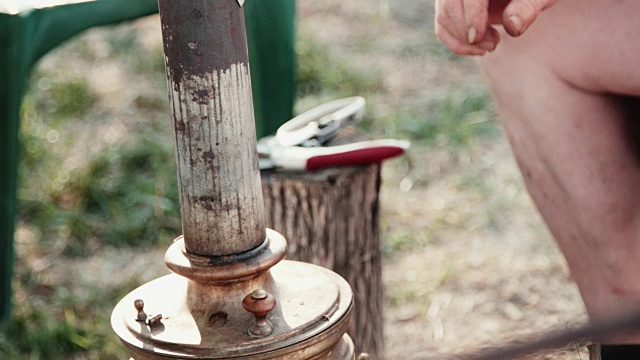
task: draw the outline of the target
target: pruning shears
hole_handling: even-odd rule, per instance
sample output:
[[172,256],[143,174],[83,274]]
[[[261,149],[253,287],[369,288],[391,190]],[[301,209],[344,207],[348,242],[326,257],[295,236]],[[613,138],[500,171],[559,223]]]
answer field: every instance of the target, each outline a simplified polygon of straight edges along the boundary
[[260,169],[280,168],[294,170],[313,170],[330,167],[368,164],[377,162],[403,154],[410,145],[408,141],[389,139],[364,141],[334,146],[323,146],[327,141],[336,136],[341,129],[359,122],[363,118],[365,101],[363,97],[350,97],[326,103],[298,115],[281,126],[274,136],[262,138],[258,142]]

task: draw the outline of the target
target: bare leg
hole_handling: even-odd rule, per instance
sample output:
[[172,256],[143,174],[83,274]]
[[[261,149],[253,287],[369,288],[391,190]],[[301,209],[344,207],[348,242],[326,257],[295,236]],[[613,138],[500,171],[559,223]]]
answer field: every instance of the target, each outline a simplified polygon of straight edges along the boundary
[[[640,95],[640,42],[635,39],[640,33],[640,1],[580,0],[560,0],[556,6],[544,13],[522,38],[513,39],[501,32],[503,41],[496,51],[480,60],[481,67],[489,79],[500,116],[529,191],[565,256],[592,320],[598,320],[620,312],[640,308],[640,101],[634,97]],[[640,331],[605,340],[612,343],[640,343]]]

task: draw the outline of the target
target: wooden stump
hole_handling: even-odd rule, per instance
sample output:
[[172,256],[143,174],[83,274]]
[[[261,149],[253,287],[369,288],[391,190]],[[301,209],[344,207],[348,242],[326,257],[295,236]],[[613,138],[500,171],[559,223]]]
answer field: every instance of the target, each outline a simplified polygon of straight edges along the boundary
[[383,288],[381,276],[381,251],[379,223],[380,164],[359,167],[337,168],[308,173],[277,171],[265,171],[261,174],[267,226],[283,234],[288,242],[288,259],[309,262],[331,269],[345,278],[353,288],[355,300],[355,308],[349,332],[356,346],[356,354],[367,352],[371,359],[384,359],[383,318]]

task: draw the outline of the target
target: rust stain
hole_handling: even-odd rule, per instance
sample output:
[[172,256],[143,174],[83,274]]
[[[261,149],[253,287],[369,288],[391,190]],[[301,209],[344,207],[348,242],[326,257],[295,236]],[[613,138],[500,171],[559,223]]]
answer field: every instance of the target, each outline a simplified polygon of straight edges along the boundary
[[194,0],[186,2],[171,0],[159,0],[159,7],[162,24],[162,34],[168,74],[175,90],[189,75],[201,78],[206,74],[229,69],[232,64],[248,64],[248,56],[245,32],[236,30],[245,28],[244,13],[235,0],[215,0],[215,11],[209,11],[212,7],[209,0]]
[[185,131],[186,127],[186,123],[181,119],[177,119],[175,122],[175,127],[176,131],[180,132],[181,133]]
[[194,91],[192,94],[192,101],[199,104],[204,105],[209,104],[212,97],[212,90],[208,89],[199,89],[201,90]]
[[[159,0],[159,6],[170,100],[174,124],[176,149],[181,189],[181,206],[185,236],[188,248],[202,254],[227,254],[249,249],[258,245],[264,236],[264,217],[259,211],[262,207],[261,201],[251,200],[260,197],[258,180],[252,187],[242,179],[247,176],[257,174],[257,161],[249,158],[246,149],[255,149],[255,135],[247,136],[254,124],[246,121],[250,114],[251,98],[246,38],[243,9],[238,6],[236,0]],[[250,174],[244,174],[243,168],[256,170]]]
[[215,155],[213,151],[211,150],[209,150],[202,153],[202,159],[208,168],[210,168],[210,169],[214,167],[214,163],[213,161],[215,157]]
[[211,196],[198,196],[196,200],[197,203],[207,210],[212,211],[217,200],[215,197]]

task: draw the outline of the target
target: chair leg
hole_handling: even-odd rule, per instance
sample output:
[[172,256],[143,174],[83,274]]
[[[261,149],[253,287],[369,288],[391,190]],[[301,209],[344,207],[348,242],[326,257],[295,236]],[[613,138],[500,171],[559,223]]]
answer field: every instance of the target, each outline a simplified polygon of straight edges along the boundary
[[[11,158],[13,154],[7,156],[8,151],[16,149],[8,149],[12,147],[16,148],[15,144],[7,144],[10,136],[4,136],[5,138],[0,143],[0,171],[3,175],[0,181],[0,327],[5,328],[10,318],[11,310],[11,284],[13,272],[13,260],[14,256],[13,239],[15,227],[16,197],[16,168],[15,166],[16,158]],[[0,126],[0,133],[7,135],[2,129],[5,126]]]
[[10,320],[12,295],[11,283],[13,275],[14,237],[17,203],[17,177],[19,153],[18,136],[21,104],[31,66],[43,55],[66,39],[79,32],[90,27],[109,24],[137,18],[157,12],[157,0],[140,0],[131,5],[129,0],[111,0],[76,4],[35,10],[24,16],[0,13],[0,134],[0,325],[0,329],[5,328]]
[[295,38],[295,0],[248,0],[244,4],[251,76],[256,131],[258,138],[275,133],[279,126],[292,117],[296,93],[295,76],[296,69]]
[[0,82],[0,142],[0,324],[1,328],[5,328],[10,318],[11,308],[11,286],[13,271],[14,247],[14,236],[16,212],[17,163],[18,159],[18,136],[20,105],[26,79],[26,72],[28,67],[15,58],[15,54],[19,54],[21,45],[14,38],[0,45],[0,78],[8,80]]

